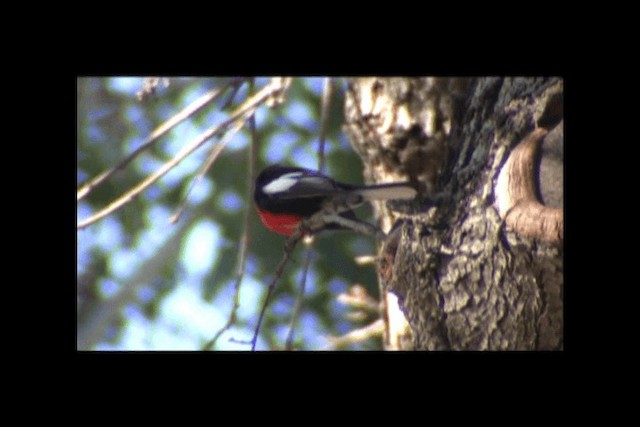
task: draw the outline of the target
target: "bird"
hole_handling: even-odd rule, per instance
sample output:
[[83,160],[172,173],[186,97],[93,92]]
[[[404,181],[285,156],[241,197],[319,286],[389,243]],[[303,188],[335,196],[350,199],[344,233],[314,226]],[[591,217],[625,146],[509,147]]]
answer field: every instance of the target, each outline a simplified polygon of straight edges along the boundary
[[352,229],[356,231],[365,223],[371,230],[372,225],[359,221],[352,210],[365,203],[377,200],[409,200],[415,198],[417,191],[409,182],[388,183],[365,186],[353,185],[339,182],[317,171],[305,168],[275,164],[264,168],[258,175],[255,182],[254,199],[258,214],[265,227],[273,232],[289,236],[297,230],[303,220],[314,218],[321,219],[319,229],[306,231],[313,234],[325,229]]

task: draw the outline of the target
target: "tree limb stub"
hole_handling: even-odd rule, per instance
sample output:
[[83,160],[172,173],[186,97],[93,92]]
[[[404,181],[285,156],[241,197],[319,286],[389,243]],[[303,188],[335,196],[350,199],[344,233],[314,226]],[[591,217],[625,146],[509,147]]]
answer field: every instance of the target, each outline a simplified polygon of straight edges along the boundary
[[548,207],[539,202],[536,196],[535,183],[535,169],[536,155],[541,141],[547,134],[547,129],[537,128],[523,139],[510,154],[508,159],[499,174],[495,191],[497,204],[500,217],[504,219],[508,227],[520,235],[543,240],[549,242],[558,242],[564,239],[563,215],[563,209]]

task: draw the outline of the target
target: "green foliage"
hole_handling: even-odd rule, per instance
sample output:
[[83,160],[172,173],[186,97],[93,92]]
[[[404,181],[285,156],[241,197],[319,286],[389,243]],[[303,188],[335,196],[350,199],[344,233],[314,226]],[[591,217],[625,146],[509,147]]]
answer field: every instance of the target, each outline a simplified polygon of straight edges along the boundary
[[[104,219],[78,232],[78,346],[82,349],[120,348],[129,349],[157,348],[156,337],[172,331],[186,340],[181,344],[169,340],[168,348],[198,349],[216,333],[231,312],[245,208],[251,210],[249,226],[250,243],[238,321],[215,347],[249,349],[246,345],[229,345],[229,338],[249,339],[257,320],[264,292],[283,254],[284,237],[270,232],[263,227],[254,211],[251,195],[247,193],[250,143],[239,149],[225,149],[200,183],[188,194],[196,175],[219,138],[213,138],[143,193],[109,216],[119,227],[107,226]],[[132,79],[127,90],[123,80],[100,78],[79,78],[77,88],[77,145],[78,188],[104,171],[113,167],[139,146],[154,129],[210,89],[223,86],[229,79],[172,78],[168,88],[158,87],[156,95],[141,103],[134,94],[142,87],[142,79]],[[327,284],[336,280],[364,285],[373,296],[377,294],[374,269],[356,265],[353,257],[374,251],[372,239],[345,233],[329,233],[317,237],[302,312],[295,334],[295,348],[313,349],[325,346],[322,336],[337,335],[357,326],[344,319],[345,309],[337,303]],[[286,103],[272,110],[262,105],[258,111],[258,170],[269,163],[269,155],[283,156],[282,163],[296,164],[301,160],[316,162],[303,165],[315,168],[317,160],[320,113],[320,94],[310,89],[318,84],[307,79],[294,79],[286,96]],[[202,133],[222,120],[247,97],[249,85],[245,83],[229,103],[229,92],[175,128],[78,203],[78,222],[102,209],[139,183]],[[260,335],[263,348],[282,348],[299,288],[305,248],[299,244],[278,283]],[[339,80],[335,87],[327,131],[327,171],[340,181],[362,183],[361,168],[357,154],[339,144],[343,116],[343,91]],[[184,257],[188,233],[204,220],[215,223],[219,232],[211,257],[196,266]],[[201,310],[218,321],[196,327],[202,317],[181,318],[171,310],[182,310],[177,296],[196,287]],[[185,212],[176,225],[167,221],[185,202]],[[101,290],[106,279],[119,285],[111,296]],[[254,90],[259,90],[269,79],[257,79]],[[251,140],[246,129],[234,138]],[[377,348],[370,341],[354,348]],[[132,338],[134,330],[146,337],[137,341]],[[277,305],[285,308],[276,313],[270,308]],[[176,245],[175,249],[165,251],[166,245]],[[291,136],[279,140],[285,132]]]

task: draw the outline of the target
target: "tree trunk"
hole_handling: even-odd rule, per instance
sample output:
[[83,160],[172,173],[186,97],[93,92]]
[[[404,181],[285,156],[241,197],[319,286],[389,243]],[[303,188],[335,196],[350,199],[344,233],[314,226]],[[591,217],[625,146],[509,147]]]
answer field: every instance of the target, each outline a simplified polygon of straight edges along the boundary
[[406,214],[397,214],[381,204],[374,207],[382,229],[394,229],[380,251],[379,273],[386,325],[385,349],[464,350],[507,350],[561,349],[563,344],[563,220],[562,209],[563,81],[559,78],[361,78],[349,80],[345,111],[346,121],[345,130],[364,161],[366,182],[414,181],[423,196]]

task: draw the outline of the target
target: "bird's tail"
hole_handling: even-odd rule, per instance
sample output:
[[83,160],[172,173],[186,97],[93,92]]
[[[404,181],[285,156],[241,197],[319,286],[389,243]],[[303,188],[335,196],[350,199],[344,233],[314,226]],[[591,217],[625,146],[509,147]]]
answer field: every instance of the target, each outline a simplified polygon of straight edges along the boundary
[[381,184],[359,188],[356,193],[360,195],[366,200],[405,200],[412,199],[417,195],[417,191],[408,183],[397,183]]

